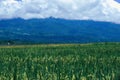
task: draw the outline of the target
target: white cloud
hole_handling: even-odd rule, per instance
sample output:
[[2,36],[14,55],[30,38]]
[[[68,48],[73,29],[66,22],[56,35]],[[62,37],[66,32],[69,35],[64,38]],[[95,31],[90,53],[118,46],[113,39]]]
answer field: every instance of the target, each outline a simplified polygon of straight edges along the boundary
[[74,19],[89,19],[103,21],[108,21],[120,23],[120,4],[113,0],[81,0],[21,0],[0,0],[0,19],[16,18],[18,17],[26,19],[33,18],[46,18],[52,16],[57,18]]

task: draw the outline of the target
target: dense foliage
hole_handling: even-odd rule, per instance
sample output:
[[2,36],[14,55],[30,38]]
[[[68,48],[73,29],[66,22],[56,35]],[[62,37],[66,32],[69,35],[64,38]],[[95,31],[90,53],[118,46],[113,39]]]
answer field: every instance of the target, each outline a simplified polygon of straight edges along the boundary
[[19,46],[1,46],[0,49],[0,80],[117,80],[120,76],[120,43],[99,43],[97,44],[67,44],[45,45],[39,45]]

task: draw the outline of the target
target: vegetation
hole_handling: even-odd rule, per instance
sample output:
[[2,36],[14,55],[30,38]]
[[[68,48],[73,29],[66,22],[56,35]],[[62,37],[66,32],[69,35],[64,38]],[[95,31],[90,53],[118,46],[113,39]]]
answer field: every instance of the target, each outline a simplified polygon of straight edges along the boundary
[[0,80],[119,80],[120,72],[120,43],[98,43],[94,44],[58,44],[42,45],[16,46],[1,46],[0,49]]

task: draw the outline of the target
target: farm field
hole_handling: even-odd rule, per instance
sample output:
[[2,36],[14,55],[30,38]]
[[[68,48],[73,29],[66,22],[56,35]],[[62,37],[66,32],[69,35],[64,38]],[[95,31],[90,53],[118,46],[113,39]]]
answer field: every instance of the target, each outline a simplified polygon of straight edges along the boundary
[[120,43],[93,43],[89,44],[56,44],[32,45],[28,45],[10,46],[0,46],[0,80],[119,80],[120,78]]

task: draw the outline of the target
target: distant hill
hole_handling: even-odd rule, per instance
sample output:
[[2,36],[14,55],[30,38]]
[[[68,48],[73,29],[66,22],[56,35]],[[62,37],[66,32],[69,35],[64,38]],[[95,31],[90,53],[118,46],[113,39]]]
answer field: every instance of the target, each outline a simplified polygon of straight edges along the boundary
[[26,42],[39,43],[81,43],[98,42],[120,42],[120,24],[118,24],[107,22],[101,22],[89,20],[71,20],[57,19],[53,18],[39,19],[33,19],[25,20],[18,18],[17,19],[1,20],[0,21],[0,42],[11,41],[12,41],[20,43]]

